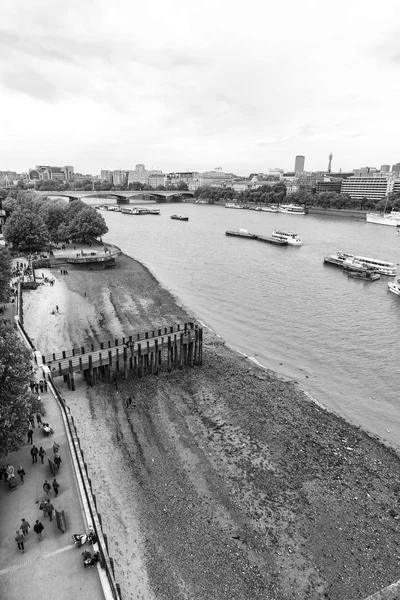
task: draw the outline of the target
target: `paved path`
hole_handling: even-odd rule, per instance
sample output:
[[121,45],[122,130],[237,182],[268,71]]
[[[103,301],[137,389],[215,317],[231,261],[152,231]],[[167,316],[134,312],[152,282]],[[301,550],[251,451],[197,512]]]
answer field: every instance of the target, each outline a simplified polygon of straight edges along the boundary
[[[48,392],[41,395],[46,409],[46,420],[52,425],[55,433],[47,438],[41,428],[34,428],[33,441],[37,447],[43,446],[47,454],[42,465],[39,457],[37,464],[32,464],[30,452],[31,444],[26,444],[18,451],[1,460],[0,464],[12,464],[16,471],[21,464],[26,473],[24,485],[21,483],[17,474],[18,488],[11,492],[4,483],[0,481],[0,600],[55,600],[68,600],[72,598],[88,600],[103,600],[104,596],[97,568],[84,569],[81,551],[72,544],[72,533],[88,531],[84,521],[61,412],[52,394]],[[64,534],[58,530],[55,519],[50,523],[48,517],[44,518],[39,506],[41,500],[45,497],[42,487],[45,480],[53,481],[46,458],[53,455],[52,447],[54,440],[59,443],[62,462],[57,479],[60,484],[59,496],[55,499],[53,489],[49,497],[57,510],[64,510],[67,530]],[[14,539],[22,517],[29,521],[31,527],[26,541],[24,554],[19,550]],[[37,518],[44,524],[43,540],[39,542],[33,528]]]

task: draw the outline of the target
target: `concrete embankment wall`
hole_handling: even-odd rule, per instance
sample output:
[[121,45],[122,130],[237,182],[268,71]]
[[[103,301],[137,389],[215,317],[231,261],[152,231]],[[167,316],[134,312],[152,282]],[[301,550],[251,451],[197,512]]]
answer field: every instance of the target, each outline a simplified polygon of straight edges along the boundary
[[308,214],[339,217],[348,218],[354,218],[359,219],[366,220],[367,211],[356,210],[344,209],[325,209],[321,207],[308,207]]

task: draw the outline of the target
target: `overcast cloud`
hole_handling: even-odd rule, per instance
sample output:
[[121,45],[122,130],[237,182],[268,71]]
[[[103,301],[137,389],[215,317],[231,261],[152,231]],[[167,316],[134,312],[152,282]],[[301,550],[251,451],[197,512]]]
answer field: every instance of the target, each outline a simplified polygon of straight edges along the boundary
[[183,0],[135,2],[122,0],[88,2],[48,0],[15,1],[3,5],[0,26],[0,124],[1,130],[0,169],[25,171],[37,164],[72,165],[80,172],[99,173],[101,168],[131,169],[139,162],[166,172],[176,170],[208,170],[218,166],[241,175],[273,167],[293,168],[295,154],[305,154],[307,170],[326,169],[330,151],[334,153],[333,168],[345,170],[367,165],[376,166],[400,162],[400,27],[397,20],[398,1],[388,0],[381,5],[369,0],[314,0],[270,2],[250,0],[246,2],[210,0],[195,3]]

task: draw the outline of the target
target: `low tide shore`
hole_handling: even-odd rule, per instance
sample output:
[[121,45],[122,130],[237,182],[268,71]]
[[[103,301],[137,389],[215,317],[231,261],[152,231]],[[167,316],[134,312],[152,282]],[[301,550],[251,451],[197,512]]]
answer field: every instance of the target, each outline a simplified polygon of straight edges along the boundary
[[[126,382],[117,374],[117,385],[102,383],[90,388],[79,378],[75,392],[68,391],[62,379],[55,379],[74,416],[113,557],[124,600],[211,600],[306,599],[360,600],[399,579],[400,541],[400,461],[396,452],[368,434],[312,402],[296,385],[254,364],[229,348],[209,330],[204,337],[204,366],[137,379],[131,374]],[[193,319],[139,262],[122,255],[113,269],[102,271],[68,271],[68,276],[52,271],[57,283],[24,294],[25,327],[42,353],[94,343]],[[131,406],[125,405],[129,395],[134,399]],[[51,314],[56,304],[60,313]]]

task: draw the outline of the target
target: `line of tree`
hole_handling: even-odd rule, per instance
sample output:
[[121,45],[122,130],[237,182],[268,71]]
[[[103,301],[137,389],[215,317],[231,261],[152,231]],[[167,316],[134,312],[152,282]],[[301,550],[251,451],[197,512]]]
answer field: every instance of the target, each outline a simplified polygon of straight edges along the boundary
[[[42,410],[42,403],[38,396],[32,393],[29,385],[31,374],[30,364],[31,360],[31,354],[25,347],[15,331],[10,324],[1,319],[0,324],[0,456],[6,456],[11,452],[17,450],[24,443],[30,416]],[[9,301],[11,292],[10,283],[12,277],[11,256],[8,248],[0,248],[0,302],[5,303]]]
[[36,252],[48,246],[50,242],[57,244],[61,241],[67,240],[89,242],[91,238],[97,238],[107,233],[108,228],[104,219],[95,209],[78,200],[67,202],[63,200],[54,200],[43,197],[31,192],[20,191],[15,198],[10,196],[3,201],[3,207],[6,212],[7,217],[3,232],[6,242],[12,245],[14,251],[30,253]]
[[[64,182],[59,180],[42,180],[26,183],[22,182],[18,182],[17,186],[9,191],[29,190],[44,191],[68,191],[72,190],[81,191],[125,191],[129,190],[138,191],[148,191],[154,188],[145,183],[135,182],[129,184],[115,185],[108,181],[104,181],[87,179],[85,180]],[[188,190],[188,186],[184,181],[177,184],[160,185],[155,189],[160,190]]]
[[347,194],[343,194],[332,191],[313,193],[309,191],[300,191],[287,195],[286,185],[281,182],[274,185],[265,185],[256,189],[251,189],[238,192],[229,187],[224,188],[202,187],[198,188],[195,192],[195,198],[207,199],[211,203],[222,202],[252,203],[261,205],[278,204],[284,201],[309,207],[315,207],[341,209],[388,211],[395,210],[400,210],[400,192],[392,193],[387,197],[377,201],[369,199],[365,197],[360,199],[353,199]]

